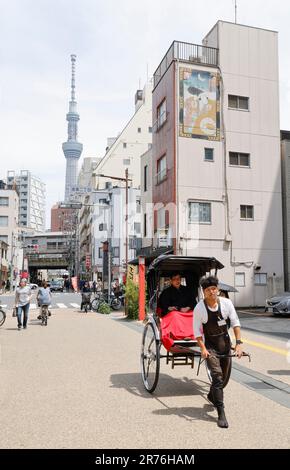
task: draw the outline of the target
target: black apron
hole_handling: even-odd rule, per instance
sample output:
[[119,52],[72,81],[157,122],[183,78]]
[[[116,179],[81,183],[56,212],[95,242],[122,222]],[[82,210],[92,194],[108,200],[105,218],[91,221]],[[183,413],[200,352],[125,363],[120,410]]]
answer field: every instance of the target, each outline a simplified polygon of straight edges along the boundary
[[[203,329],[205,341],[205,345],[208,350],[212,350],[219,354],[229,354],[231,347],[231,343],[230,338],[228,332],[228,328],[226,320],[222,317],[220,301],[218,304],[218,309],[215,313],[209,309],[205,301],[204,300],[204,304],[207,311],[208,317],[207,323],[203,324]],[[223,321],[226,323],[223,325],[219,325],[218,322]]]

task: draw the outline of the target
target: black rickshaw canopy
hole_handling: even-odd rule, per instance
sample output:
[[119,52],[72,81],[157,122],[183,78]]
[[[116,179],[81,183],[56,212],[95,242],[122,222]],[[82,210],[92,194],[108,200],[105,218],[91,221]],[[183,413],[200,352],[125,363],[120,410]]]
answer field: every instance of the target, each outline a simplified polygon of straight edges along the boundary
[[189,272],[193,273],[198,274],[202,276],[214,269],[215,270],[219,270],[224,268],[224,265],[217,260],[216,258],[212,257],[196,257],[173,255],[161,255],[154,260],[149,267],[148,272],[148,276],[152,270],[160,272],[161,276],[170,274],[171,272],[178,271],[185,274]]

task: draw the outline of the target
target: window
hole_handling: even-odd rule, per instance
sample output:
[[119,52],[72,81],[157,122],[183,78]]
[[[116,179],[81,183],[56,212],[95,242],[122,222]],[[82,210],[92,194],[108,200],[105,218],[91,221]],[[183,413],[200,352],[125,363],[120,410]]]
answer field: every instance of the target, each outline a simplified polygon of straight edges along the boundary
[[145,212],[143,222],[143,229],[144,237],[147,237],[147,215]]
[[248,97],[244,97],[232,95],[228,95],[228,104],[229,108],[233,109],[244,110],[249,110],[249,99]]
[[240,207],[240,218],[243,220],[254,220],[254,206],[242,205]]
[[138,222],[139,223],[135,222],[134,225],[134,233],[139,234],[141,233],[141,224]]
[[107,199],[99,199],[99,204],[107,204]]
[[141,128],[139,126],[138,130],[138,133],[141,133]]
[[150,125],[148,128],[148,132],[151,133],[152,133],[152,128]]
[[164,99],[157,109],[157,130],[163,126],[167,119],[166,110],[166,99]]
[[4,241],[4,242],[8,243],[8,235],[0,235],[0,241]]
[[123,159],[123,164],[127,166],[131,165],[130,164],[130,159]]
[[207,224],[211,224],[211,203],[190,202],[189,205],[189,223]]
[[124,142],[123,144],[123,148],[127,148],[127,143]]
[[103,223],[101,224],[99,224],[99,231],[106,231],[107,229],[107,224]]
[[166,227],[166,216],[165,212],[166,212],[164,207],[162,208],[160,208],[157,212],[157,227],[158,229],[162,229]]
[[142,199],[138,198],[136,200],[136,211],[137,213],[141,213],[141,200]]
[[146,164],[144,167],[144,192],[146,192],[148,188],[148,167]]
[[0,206],[9,206],[9,198],[7,197],[0,197]]
[[255,285],[267,286],[267,274],[265,273],[255,273],[254,277],[254,281]]
[[229,161],[230,165],[234,166],[249,167],[250,167],[250,154],[245,153],[229,152]]
[[112,250],[112,256],[115,258],[119,258],[120,254],[120,250],[119,247],[113,247]]
[[148,143],[148,149],[149,151],[152,147],[152,143]]
[[164,156],[160,158],[157,162],[157,184],[163,181],[166,177],[166,157],[164,154]]
[[8,216],[0,216],[0,227],[8,227]]
[[212,148],[205,148],[204,151],[204,160],[207,161],[214,161],[214,149]]
[[101,260],[103,257],[103,251],[102,247],[99,247],[98,250],[98,256]]
[[57,243],[55,242],[47,242],[47,249],[57,249]]
[[235,273],[235,286],[238,287],[245,287],[245,273],[244,273],[239,272]]

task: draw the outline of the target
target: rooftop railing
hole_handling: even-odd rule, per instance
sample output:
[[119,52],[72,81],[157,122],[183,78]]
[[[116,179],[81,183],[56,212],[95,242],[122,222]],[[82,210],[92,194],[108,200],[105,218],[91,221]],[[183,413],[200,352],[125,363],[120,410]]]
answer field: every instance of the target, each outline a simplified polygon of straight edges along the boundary
[[188,43],[177,41],[173,41],[166,54],[159,65],[154,74],[154,86],[155,88],[167,70],[171,63],[175,60],[179,60],[183,62],[194,63],[209,66],[218,67],[218,49],[206,46]]

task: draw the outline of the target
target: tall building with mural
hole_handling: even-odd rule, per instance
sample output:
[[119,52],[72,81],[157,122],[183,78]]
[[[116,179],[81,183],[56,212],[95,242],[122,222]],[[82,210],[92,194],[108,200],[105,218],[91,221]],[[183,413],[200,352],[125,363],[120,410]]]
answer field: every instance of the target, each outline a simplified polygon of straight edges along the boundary
[[75,71],[76,55],[71,55],[72,72],[71,85],[71,100],[69,103],[69,111],[66,117],[68,124],[68,137],[67,142],[63,143],[62,147],[66,160],[66,169],[65,192],[65,203],[70,200],[73,190],[77,185],[78,161],[81,155],[84,146],[78,142],[78,122],[80,118],[77,109],[77,103],[75,99]]
[[152,191],[152,203],[162,205],[154,214],[153,249],[164,243],[177,254],[200,256],[216,256],[226,267],[219,273],[223,281],[236,287],[235,303],[240,306],[264,305],[266,297],[283,289],[283,255],[279,108],[278,43],[277,32],[227,22],[219,21],[199,45],[174,41],[154,73],[153,102]]

